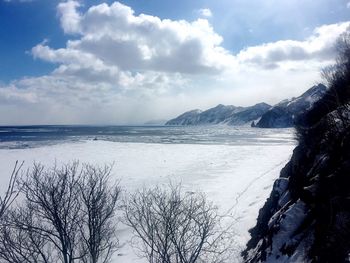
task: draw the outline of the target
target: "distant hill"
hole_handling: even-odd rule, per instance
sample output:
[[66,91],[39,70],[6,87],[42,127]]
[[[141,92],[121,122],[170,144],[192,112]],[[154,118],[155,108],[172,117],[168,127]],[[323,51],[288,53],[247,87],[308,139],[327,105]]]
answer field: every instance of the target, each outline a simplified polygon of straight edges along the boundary
[[238,107],[231,105],[224,105],[220,104],[213,108],[211,108],[205,111],[197,110],[199,109],[186,112],[175,118],[166,122],[166,125],[210,125],[217,124],[240,125],[249,124],[253,121],[258,119],[266,112],[272,107],[265,103],[260,103],[253,106],[247,107]]
[[295,98],[284,100],[273,106],[273,107],[265,103],[261,103],[248,107],[239,107],[231,105],[224,105],[220,104],[213,108],[203,111],[198,109],[189,111],[182,114],[177,117],[166,122],[165,125],[206,125],[223,124],[235,126],[250,124],[254,127],[265,128],[284,128],[293,126],[295,117],[308,109],[325,94],[327,88],[323,84],[319,84],[312,87],[300,96]]
[[295,117],[299,115],[309,109],[317,101],[324,95],[327,89],[323,84],[319,84],[312,87],[300,96],[296,98],[291,99],[282,101],[274,106],[261,116],[261,118],[255,126],[261,128],[284,128],[293,126]]
[[144,123],[144,125],[149,126],[156,126],[160,125],[158,126],[164,125],[167,121],[168,120],[160,119],[158,120],[151,120]]
[[165,125],[195,125],[198,123],[199,117],[202,111],[198,109],[196,109],[184,113],[179,116],[178,117],[173,119],[166,122]]

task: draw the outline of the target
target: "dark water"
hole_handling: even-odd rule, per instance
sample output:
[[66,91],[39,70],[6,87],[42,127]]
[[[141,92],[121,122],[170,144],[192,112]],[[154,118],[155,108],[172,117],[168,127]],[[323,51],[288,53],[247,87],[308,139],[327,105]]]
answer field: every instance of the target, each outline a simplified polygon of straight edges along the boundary
[[184,126],[95,126],[2,126],[0,129],[0,148],[20,148],[35,147],[66,142],[75,142],[87,140],[102,140],[118,142],[158,143],[178,143],[201,144],[290,144],[294,144],[293,133],[293,129],[262,129],[246,127],[214,126],[198,126],[194,127]]

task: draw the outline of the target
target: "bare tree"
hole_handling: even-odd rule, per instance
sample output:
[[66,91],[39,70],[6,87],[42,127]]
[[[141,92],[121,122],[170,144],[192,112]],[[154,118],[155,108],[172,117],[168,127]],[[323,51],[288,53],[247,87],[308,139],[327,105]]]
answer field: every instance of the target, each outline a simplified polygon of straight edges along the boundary
[[136,239],[136,247],[141,252],[141,256],[146,257],[150,263],[179,263],[212,262],[224,262],[224,252],[228,250],[225,244],[225,233],[220,231],[220,217],[217,212],[217,208],[211,203],[207,201],[204,194],[200,193],[184,193],[180,185],[175,186],[171,185],[166,189],[162,189],[158,187],[150,189],[144,189],[132,194],[125,206],[125,221],[134,231],[134,236]]
[[82,209],[83,219],[82,236],[89,255],[84,258],[84,262],[93,263],[104,262],[108,262],[111,256],[118,246],[118,240],[116,237],[116,227],[117,219],[115,218],[118,200],[120,196],[121,190],[117,183],[113,184],[110,181],[110,177],[112,166],[105,166],[102,168],[90,165],[84,165],[83,175],[79,183],[81,199],[82,199]]
[[0,249],[0,257],[4,262],[15,263],[21,263],[23,262],[30,263],[34,262],[39,263],[45,263],[54,262],[57,255],[50,245],[46,236],[40,229],[38,226],[39,222],[33,222],[34,218],[31,210],[26,207],[11,211],[7,213],[0,230],[0,240],[1,244]]
[[337,108],[337,118],[342,122],[340,122],[344,127],[342,128],[347,128],[350,123],[350,118],[349,114],[344,114],[344,112],[348,112],[350,109],[349,101],[350,95],[350,82],[349,78],[350,72],[350,31],[346,31],[337,40],[335,48],[337,52],[336,63],[322,69],[321,74],[322,77],[326,82],[329,87],[329,89],[324,99],[323,105],[327,105],[330,104],[330,107],[334,107]]
[[[350,31],[346,30],[337,40],[335,48],[337,54],[336,59],[334,64],[324,68],[321,72],[322,77],[328,87],[327,91],[319,100],[315,102],[309,110],[299,116],[296,122],[297,136],[298,140],[307,144],[319,142],[314,139],[322,130],[327,131],[326,138],[331,138],[340,133],[346,132],[350,126],[350,77]],[[327,119],[323,118],[328,115]]]
[[0,219],[4,216],[5,212],[11,205],[17,197],[19,193],[16,189],[16,185],[19,173],[23,165],[23,161],[20,165],[17,160],[14,167],[14,168],[11,174],[7,189],[4,196],[2,198],[0,195]]
[[336,42],[335,48],[337,55],[336,59],[335,64],[325,67],[321,72],[322,77],[326,82],[329,87],[330,87],[348,82],[348,75],[350,71],[350,31],[348,30],[339,36]]
[[[23,202],[16,207],[9,209],[0,225],[0,257],[3,261],[15,263],[23,262],[34,263],[49,263],[54,262],[71,263],[75,262],[102,263],[108,262],[117,247],[118,241],[116,237],[116,219],[115,214],[119,197],[121,191],[117,183],[113,185],[110,181],[111,165],[100,168],[89,165],[79,166],[77,161],[59,168],[55,166],[48,170],[42,165],[38,164],[19,181]],[[12,199],[7,198],[5,203],[10,204]],[[13,177],[15,181],[17,175],[16,168]]]
[[175,252],[175,248],[171,243],[171,231],[170,227],[171,221],[171,207],[176,204],[175,200],[168,195],[171,195],[157,187],[157,188],[147,190],[145,189],[137,192],[130,197],[125,206],[125,214],[126,224],[130,226],[135,232],[135,237],[138,238],[141,243],[137,245],[141,252],[141,255],[147,258],[150,263],[156,263],[160,262],[169,263],[174,256]]
[[35,164],[33,170],[27,174],[27,176],[23,182],[21,187],[26,199],[26,206],[32,215],[32,220],[29,222],[25,221],[21,222],[20,228],[29,231],[34,231],[48,240],[55,248],[58,253],[60,261],[66,263],[71,263],[78,259],[80,259],[85,255],[81,243],[80,229],[82,220],[80,211],[81,205],[79,194],[79,183],[81,176],[78,169],[78,163],[75,162],[71,165],[65,165],[61,168],[54,167],[51,169],[45,169],[41,164]]

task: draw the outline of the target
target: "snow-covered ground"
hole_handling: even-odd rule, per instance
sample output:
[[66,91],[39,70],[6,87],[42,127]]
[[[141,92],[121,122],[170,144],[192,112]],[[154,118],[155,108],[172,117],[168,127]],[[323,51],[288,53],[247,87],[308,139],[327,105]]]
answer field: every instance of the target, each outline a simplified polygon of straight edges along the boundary
[[[55,162],[60,163],[75,160],[96,164],[115,163],[113,173],[116,178],[121,179],[121,186],[127,191],[133,191],[140,187],[166,183],[170,180],[174,182],[181,182],[185,188],[192,191],[201,190],[207,194],[208,198],[218,205],[222,213],[230,212],[235,220],[234,229],[237,234],[236,238],[239,246],[243,246],[249,237],[247,230],[254,225],[259,209],[269,195],[273,182],[278,176],[281,169],[287,162],[291,156],[294,145],[289,142],[284,143],[268,143],[253,145],[221,145],[177,144],[129,143],[101,141],[82,141],[73,143],[65,143],[35,148],[19,149],[0,149],[0,165],[1,169],[0,190],[3,191],[11,171],[16,160],[25,161],[25,167],[30,167],[35,160],[51,167]],[[130,231],[120,224],[120,234],[122,247],[117,253],[115,262],[129,263],[134,262],[145,262],[138,259],[126,241],[130,236]]]

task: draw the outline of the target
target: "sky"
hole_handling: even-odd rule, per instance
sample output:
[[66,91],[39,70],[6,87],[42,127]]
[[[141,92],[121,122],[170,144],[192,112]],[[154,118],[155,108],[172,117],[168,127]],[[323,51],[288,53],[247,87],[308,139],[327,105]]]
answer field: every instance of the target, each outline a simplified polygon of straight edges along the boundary
[[127,0],[123,1],[73,0],[64,1],[54,0],[0,0],[0,125],[72,124],[141,124],[149,120],[170,119],[190,109],[205,109],[221,104],[247,106],[262,102],[274,104],[284,99],[296,96],[321,81],[320,69],[333,63],[336,55],[334,46],[337,38],[350,28],[350,0],[176,0]]

